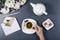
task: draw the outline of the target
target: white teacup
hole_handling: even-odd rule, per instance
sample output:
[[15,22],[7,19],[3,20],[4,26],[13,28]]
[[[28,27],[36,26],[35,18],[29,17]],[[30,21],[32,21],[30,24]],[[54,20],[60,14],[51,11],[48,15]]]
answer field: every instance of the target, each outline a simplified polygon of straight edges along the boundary
[[40,3],[35,4],[31,3],[30,4],[33,8],[33,12],[37,15],[39,16],[44,14],[47,15],[49,13],[46,12],[46,8],[44,4]]
[[[26,19],[24,19],[22,23],[22,31],[27,34],[31,34],[35,33],[35,30],[32,28],[36,26],[34,25],[38,25],[37,24],[36,20],[28,18]],[[27,27],[26,25],[29,21],[32,25],[32,27]],[[29,24],[29,26],[30,26],[30,25]]]

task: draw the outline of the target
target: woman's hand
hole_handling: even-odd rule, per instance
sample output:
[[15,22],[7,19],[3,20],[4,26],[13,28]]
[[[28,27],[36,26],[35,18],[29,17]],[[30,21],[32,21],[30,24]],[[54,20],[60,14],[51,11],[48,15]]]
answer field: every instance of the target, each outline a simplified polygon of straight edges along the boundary
[[35,30],[37,35],[39,36],[40,40],[44,40],[43,29],[43,28],[37,25],[36,24],[34,28]]

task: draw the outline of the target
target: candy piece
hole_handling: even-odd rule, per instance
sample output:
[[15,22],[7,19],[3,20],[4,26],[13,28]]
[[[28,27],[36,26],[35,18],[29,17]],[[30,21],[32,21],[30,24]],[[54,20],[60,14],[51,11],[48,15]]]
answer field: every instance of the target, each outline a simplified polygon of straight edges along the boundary
[[9,22],[11,20],[6,20]]
[[28,20],[25,20],[25,22],[28,22]]

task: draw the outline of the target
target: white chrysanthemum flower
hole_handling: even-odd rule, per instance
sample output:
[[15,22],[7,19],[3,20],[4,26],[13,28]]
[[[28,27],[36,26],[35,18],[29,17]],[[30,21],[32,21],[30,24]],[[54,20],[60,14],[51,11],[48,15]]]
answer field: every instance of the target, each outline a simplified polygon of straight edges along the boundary
[[21,5],[24,5],[26,2],[26,0],[21,0],[20,4],[21,2]]
[[12,1],[10,0],[5,2],[5,6],[10,7],[8,8],[13,8],[14,6],[14,0]]
[[14,0],[5,0],[8,2],[9,1],[13,3],[16,1]]
[[0,11],[2,14],[6,14],[10,11],[9,8],[2,8]]
[[[20,6],[25,4],[26,2],[26,0],[6,0],[5,5],[5,7],[0,10],[1,13],[6,14],[11,10],[9,8],[13,8],[17,10],[20,9]],[[7,8],[5,8],[6,6]]]
[[17,9],[15,10],[20,9],[20,3],[16,1],[15,6],[14,4],[14,9]]

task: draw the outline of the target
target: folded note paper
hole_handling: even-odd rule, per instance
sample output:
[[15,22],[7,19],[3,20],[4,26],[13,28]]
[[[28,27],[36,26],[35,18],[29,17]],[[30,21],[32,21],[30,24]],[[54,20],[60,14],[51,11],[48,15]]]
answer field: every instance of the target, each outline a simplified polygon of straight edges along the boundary
[[6,17],[2,23],[1,22],[1,26],[6,36],[7,36],[21,29],[20,28],[20,27],[16,19],[17,18],[11,17]]

